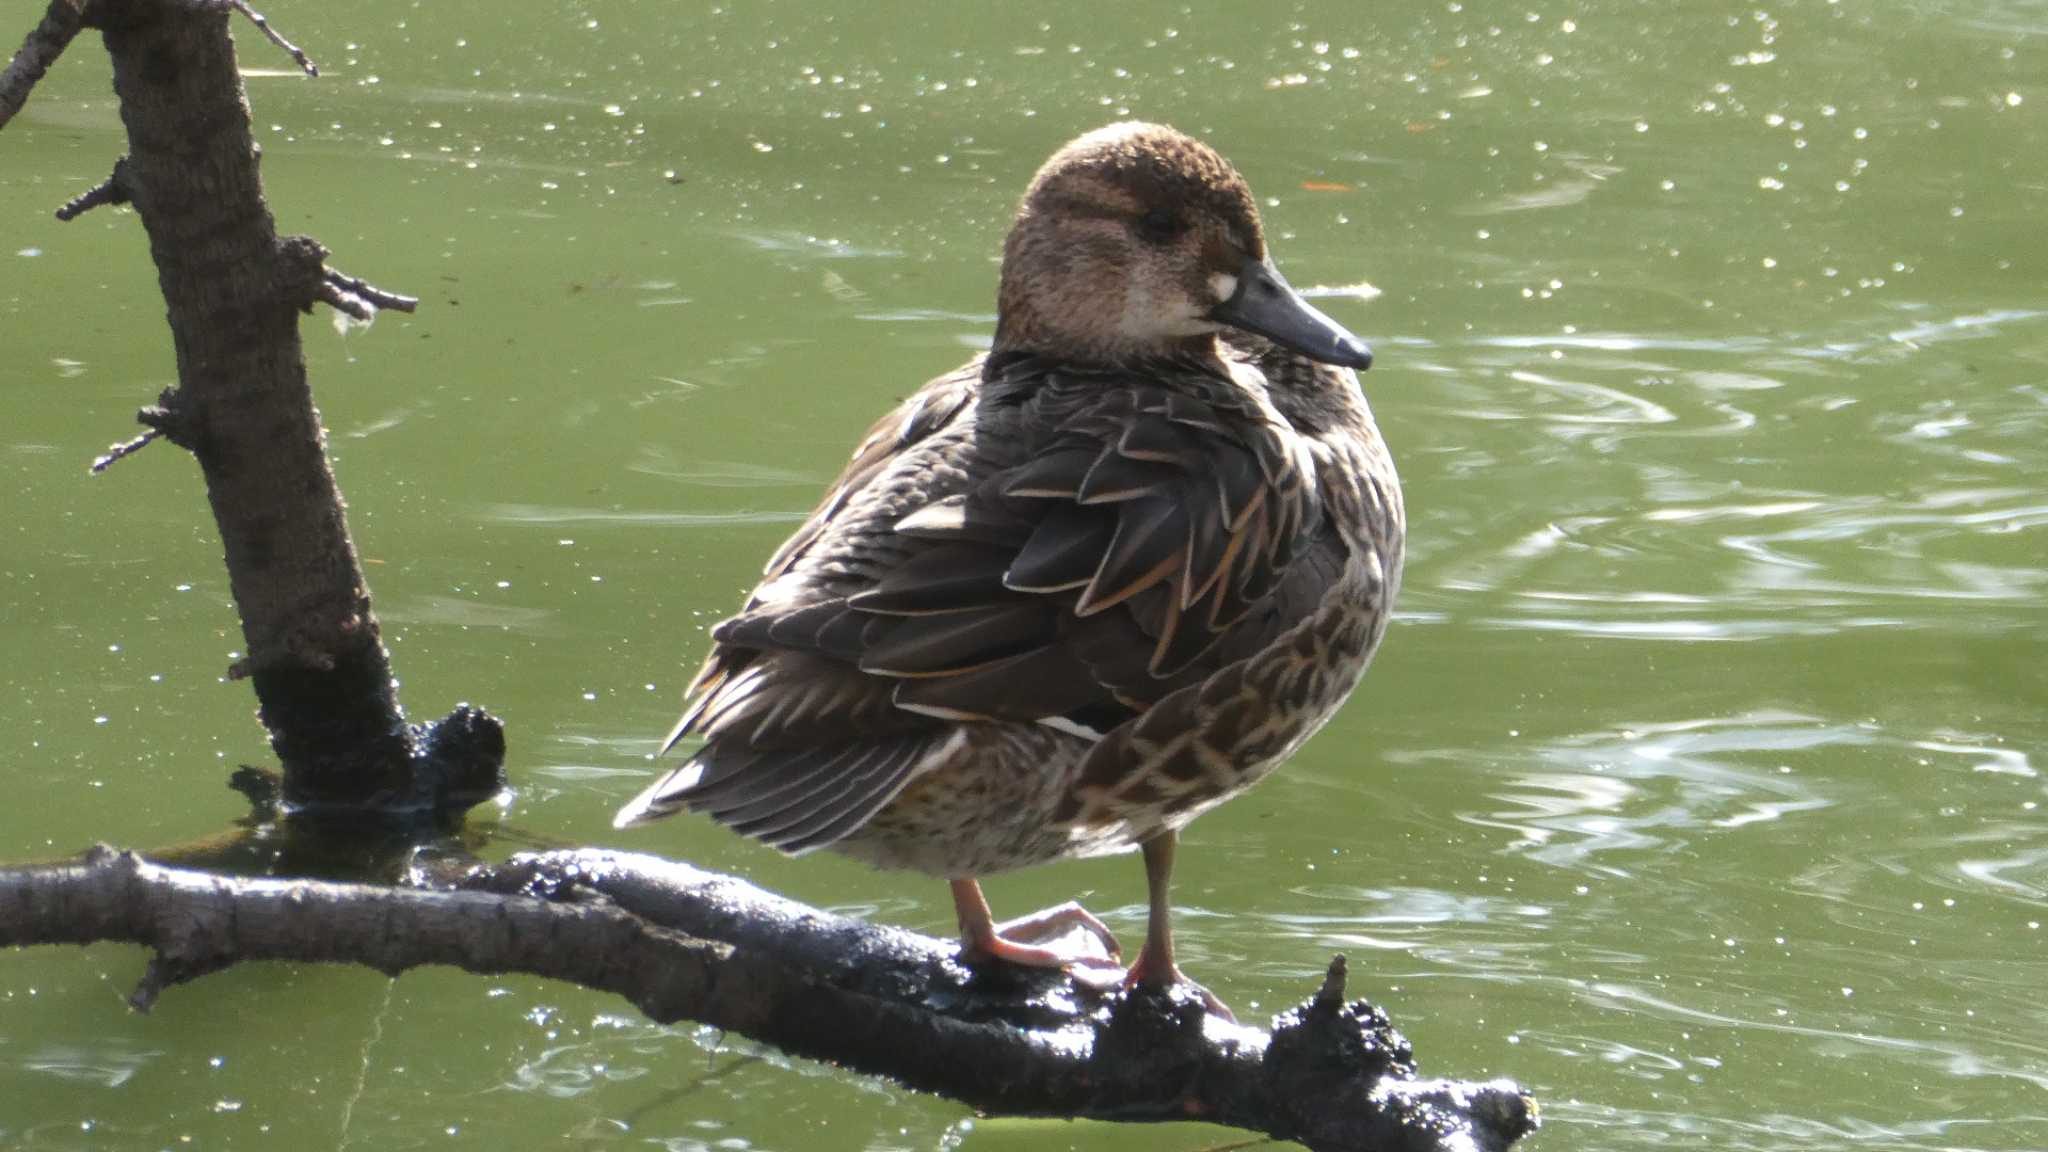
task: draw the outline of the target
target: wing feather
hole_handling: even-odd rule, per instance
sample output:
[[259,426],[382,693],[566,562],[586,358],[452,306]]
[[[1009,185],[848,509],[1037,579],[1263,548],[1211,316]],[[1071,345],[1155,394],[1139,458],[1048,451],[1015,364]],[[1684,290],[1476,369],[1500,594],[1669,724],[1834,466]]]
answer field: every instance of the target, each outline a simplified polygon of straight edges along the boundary
[[941,676],[970,671],[1042,646],[1054,640],[1059,620],[1040,603],[1023,601],[1011,604],[915,617],[898,623],[860,657],[860,671],[887,677]]
[[918,765],[931,750],[924,744],[892,749],[857,781],[833,808],[820,810],[805,820],[789,826],[768,842],[792,854],[804,854],[837,841],[867,822],[915,776]]
[[955,612],[980,606],[988,601],[991,588],[999,588],[1012,556],[988,545],[949,542],[926,548],[884,574],[872,587],[847,598],[847,606],[862,612],[911,616]]
[[1094,579],[1106,550],[1116,534],[1118,521],[1096,510],[1058,502],[1047,508],[1037,527],[1012,560],[1003,577],[1004,586],[1019,592],[1055,593],[1083,587]]
[[828,777],[805,787],[790,801],[714,815],[734,830],[776,844],[788,837],[798,836],[832,818],[851,794],[857,796],[896,767],[902,751],[895,743],[865,746],[831,758],[835,768]]

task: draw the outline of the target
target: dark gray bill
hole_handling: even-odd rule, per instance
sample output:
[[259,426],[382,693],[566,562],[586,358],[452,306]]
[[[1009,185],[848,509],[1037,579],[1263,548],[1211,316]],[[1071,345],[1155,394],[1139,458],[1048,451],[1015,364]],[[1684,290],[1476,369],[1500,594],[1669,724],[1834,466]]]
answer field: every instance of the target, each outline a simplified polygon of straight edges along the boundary
[[1363,371],[1372,364],[1372,353],[1366,344],[1299,296],[1270,263],[1247,257],[1241,268],[1235,293],[1209,313],[1213,320],[1263,336],[1316,361]]

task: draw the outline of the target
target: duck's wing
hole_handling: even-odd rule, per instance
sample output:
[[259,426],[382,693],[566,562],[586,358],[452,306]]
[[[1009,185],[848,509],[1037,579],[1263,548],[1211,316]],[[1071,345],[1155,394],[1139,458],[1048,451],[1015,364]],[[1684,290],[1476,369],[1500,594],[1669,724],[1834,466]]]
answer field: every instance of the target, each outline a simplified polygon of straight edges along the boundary
[[[831,638],[813,635],[797,646],[725,643],[715,630],[714,647],[685,694],[685,709],[659,750],[665,753],[686,737],[703,736],[707,742],[684,765],[661,776],[614,816],[618,828],[651,821],[685,809],[709,812],[724,823],[786,850],[803,851],[841,837],[886,803],[945,736],[934,723],[894,708],[888,684],[848,674],[844,662],[812,653]],[[963,439],[956,425],[973,406],[982,376],[978,358],[934,380],[876,422],[814,511],[771,557],[738,619],[787,616],[798,622],[807,606],[840,601],[887,569],[890,508],[913,503],[918,469],[902,467],[905,457],[937,435],[951,445]]]
[[691,807],[789,851],[821,846],[858,827],[941,752],[963,722],[1036,722],[1095,739],[1130,722],[1178,689],[1202,682],[1302,621],[1339,577],[1343,545],[1327,527],[1306,446],[1259,398],[1234,381],[1189,369],[1173,378],[1064,369],[1026,362],[960,388],[937,382],[877,428],[817,515],[781,550],[746,610],[713,630],[717,646],[677,733],[707,739],[692,761],[630,806],[622,822]]
[[892,526],[909,543],[902,561],[843,604],[846,615],[865,624],[857,665],[866,673],[895,680],[894,699],[900,708],[961,720],[1030,720],[1097,736],[1123,724],[1181,685],[1198,682],[1294,612],[1257,611],[1304,601],[1307,585],[1276,597],[1291,571],[1324,582],[1298,563],[1326,528],[1307,448],[1272,411],[1234,382],[1191,371],[1168,378],[1026,366],[1017,371],[1040,373],[1017,412],[1015,440],[1028,446],[962,490],[928,502]]

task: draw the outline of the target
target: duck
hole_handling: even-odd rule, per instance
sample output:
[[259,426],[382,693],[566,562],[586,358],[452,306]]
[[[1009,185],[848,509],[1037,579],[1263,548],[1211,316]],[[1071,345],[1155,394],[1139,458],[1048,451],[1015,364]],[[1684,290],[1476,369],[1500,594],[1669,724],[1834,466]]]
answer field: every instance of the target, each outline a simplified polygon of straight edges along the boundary
[[[812,514],[772,556],[741,610],[721,623],[662,752],[692,740],[690,755],[617,812],[621,829],[689,810],[795,856],[828,850],[882,868],[920,872],[949,882],[965,962],[1060,968],[1092,987],[1192,988],[1218,1016],[1230,1010],[1177,967],[1168,890],[1180,833],[1199,815],[1241,794],[1287,761],[1350,696],[1382,640],[1401,577],[1406,522],[1397,474],[1358,381],[1373,359],[1367,344],[1304,300],[1275,267],[1247,181],[1211,146],[1165,125],[1124,121],[1083,134],[1057,150],[1032,178],[1004,243],[992,347],[919,389],[876,422]],[[992,872],[1138,850],[1149,887],[1145,939],[1128,969],[1113,931],[1076,902],[997,923],[978,883]]]

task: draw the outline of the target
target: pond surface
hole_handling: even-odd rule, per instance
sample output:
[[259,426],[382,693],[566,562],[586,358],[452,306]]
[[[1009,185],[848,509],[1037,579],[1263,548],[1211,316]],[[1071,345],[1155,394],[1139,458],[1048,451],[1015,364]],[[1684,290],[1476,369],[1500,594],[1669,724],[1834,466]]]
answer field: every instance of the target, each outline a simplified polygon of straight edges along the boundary
[[[347,272],[425,297],[419,313],[340,332],[323,312],[305,322],[314,383],[407,702],[423,716],[474,699],[510,722],[515,784],[486,851],[598,842],[672,853],[814,902],[945,933],[952,913],[939,883],[777,855],[698,819],[615,834],[608,814],[640,786],[706,638],[877,412],[988,340],[999,239],[1029,173],[1064,138],[1125,115],[1162,119],[1209,138],[1252,180],[1283,268],[1380,353],[1365,383],[1407,485],[1412,544],[1398,620],[1360,694],[1285,772],[1191,828],[1177,878],[1185,965],[1249,1018],[1300,1000],[1334,950],[1409,1032],[1430,1074],[1519,1077],[1545,1101],[1537,1149],[2015,1149],[2048,1147],[2048,711],[2048,6],[2038,1],[1286,5],[1222,15],[1178,6],[1174,5],[277,4],[269,14],[326,68],[316,83],[238,26],[279,225],[319,236]],[[1222,1129],[1001,1120],[688,1028],[652,1027],[619,1000],[534,980],[257,965],[172,991],[148,1018],[123,1007],[143,954],[110,947],[0,955],[0,1146],[24,1148],[1204,1149],[1240,1138]],[[170,349],[139,223],[123,210],[56,225],[49,210],[103,177],[123,145],[102,50],[82,39],[0,141],[0,648],[0,857],[51,858],[102,840],[147,849],[216,834],[244,811],[226,773],[267,757],[247,688],[220,679],[240,641],[195,467],[160,445],[93,479],[84,468],[171,379]],[[1081,897],[1126,932],[1143,923],[1142,870],[1118,859],[1051,866],[991,882],[999,912]],[[0,33],[20,35],[39,5],[15,4]]]

